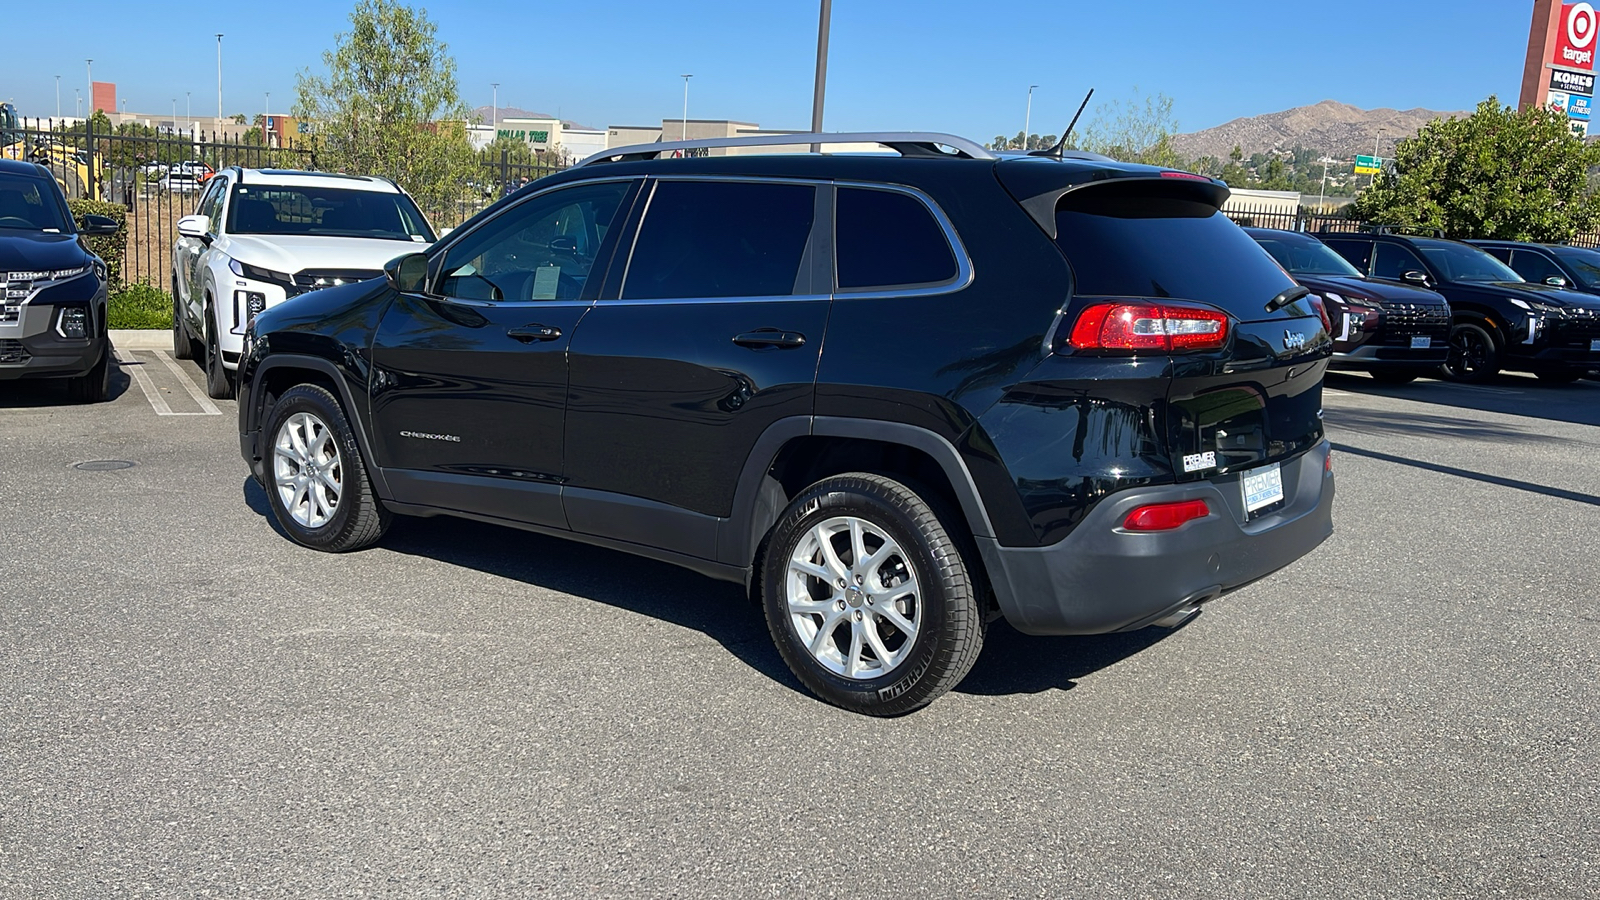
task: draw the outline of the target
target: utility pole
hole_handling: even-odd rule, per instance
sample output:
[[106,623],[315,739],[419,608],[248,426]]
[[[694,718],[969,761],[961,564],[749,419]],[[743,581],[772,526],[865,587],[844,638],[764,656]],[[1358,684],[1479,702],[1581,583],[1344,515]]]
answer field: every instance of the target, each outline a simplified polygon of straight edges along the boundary
[[[831,26],[831,0],[821,0],[819,20],[818,41],[811,129],[812,133],[821,133],[823,129],[823,120],[828,49]],[[820,145],[812,145],[813,152],[820,152]]]
[[86,73],[88,78],[86,91],[89,99],[89,105],[92,116],[93,108],[93,98],[92,63],[92,59],[86,59]]
[[1318,209],[1319,213],[1323,212],[1325,208],[1325,201],[1326,187],[1328,172],[1328,166],[1333,160],[1325,156],[1320,160],[1323,169],[1321,181],[1321,188],[1319,194],[1319,204]]
[[491,115],[492,121],[492,140],[498,138],[498,101],[497,99],[499,83],[492,83],[493,94],[492,97],[492,111]]
[[216,33],[217,45],[217,100],[218,104],[217,115],[217,129],[221,130],[223,118],[222,68],[222,43],[223,33]]
[[684,74],[680,76],[684,79],[684,92],[681,140],[687,140],[687,117],[688,103],[689,79],[694,76],[691,74]]
[[262,143],[263,147],[270,147],[270,91],[265,93],[264,110],[262,128],[263,132],[262,137]]
[[61,114],[60,103],[60,81],[61,77],[59,74],[55,76],[56,96],[56,117],[60,118]]
[[192,128],[192,119],[191,98],[192,92],[186,90],[186,124]]
[[1027,104],[1027,109],[1025,117],[1025,127],[1023,131],[1023,145],[1022,150],[1028,150],[1028,141],[1030,136],[1031,118],[1031,97],[1033,92],[1039,85],[1030,85],[1028,89]]

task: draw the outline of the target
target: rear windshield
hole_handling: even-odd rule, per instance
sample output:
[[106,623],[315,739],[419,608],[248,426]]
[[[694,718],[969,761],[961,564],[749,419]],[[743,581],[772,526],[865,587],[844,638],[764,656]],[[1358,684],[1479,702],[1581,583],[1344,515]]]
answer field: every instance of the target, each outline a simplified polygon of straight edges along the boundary
[[[1216,208],[1199,201],[1092,188],[1076,195],[1069,194],[1057,212],[1058,243],[1073,267],[1078,295],[1182,299],[1212,304],[1248,321],[1268,317],[1264,304],[1296,283],[1254,240]],[[1285,311],[1293,316],[1309,314],[1292,303]]]
[[1254,239],[1272,255],[1275,260],[1293,275],[1361,277],[1361,273],[1329,246],[1314,238],[1285,232],[1275,233],[1257,232]]

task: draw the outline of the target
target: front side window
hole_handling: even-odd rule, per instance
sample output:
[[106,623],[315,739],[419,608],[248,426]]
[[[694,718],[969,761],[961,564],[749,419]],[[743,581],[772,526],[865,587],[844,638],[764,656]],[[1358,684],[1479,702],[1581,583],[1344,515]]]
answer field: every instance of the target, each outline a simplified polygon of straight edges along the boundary
[[1368,271],[1373,250],[1374,242],[1358,240],[1338,239],[1329,239],[1324,242],[1352,264],[1359,271],[1364,274]]
[[841,291],[940,284],[954,280],[959,268],[946,236],[928,208],[916,197],[896,191],[840,187],[836,202],[836,257],[838,286]]
[[1516,273],[1528,281],[1542,283],[1551,277],[1566,279],[1565,273],[1553,262],[1537,251],[1519,249],[1512,255],[1511,266]]
[[0,230],[11,230],[65,233],[71,231],[64,213],[56,199],[49,183],[38,177],[24,175],[0,174]]
[[1600,287],[1600,251],[1571,247],[1560,247],[1553,251],[1576,275],[1579,281],[1586,287]]
[[287,186],[240,184],[233,188],[227,223],[228,233],[289,236],[350,237],[431,243],[436,237],[423,216],[408,196],[398,193],[317,186]]
[[811,185],[755,182],[664,181],[657,183],[635,243],[621,295],[623,299],[705,298],[786,296],[795,294],[815,218],[815,187]]
[[601,246],[614,222],[620,205],[631,186],[629,182],[602,182],[561,189],[524,201],[467,235],[447,251],[434,292],[443,296],[482,301],[526,301],[578,299],[592,271]]
[[1326,244],[1313,238],[1284,233],[1269,236],[1259,235],[1255,238],[1279,263],[1293,275],[1359,277],[1362,273]]
[[1401,280],[1405,272],[1413,271],[1427,274],[1427,268],[1415,255],[1401,245],[1388,243],[1377,243],[1375,250],[1375,255],[1372,271],[1373,277],[1394,280]]
[[1521,283],[1524,279],[1509,267],[1477,247],[1449,241],[1427,239],[1414,241],[1417,247],[1437,269],[1446,281],[1474,283]]

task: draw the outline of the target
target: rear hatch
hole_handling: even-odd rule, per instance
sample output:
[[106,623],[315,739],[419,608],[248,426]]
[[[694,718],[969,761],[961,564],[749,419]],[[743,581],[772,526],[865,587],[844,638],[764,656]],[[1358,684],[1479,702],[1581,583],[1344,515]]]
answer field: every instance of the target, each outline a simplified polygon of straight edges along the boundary
[[[1160,175],[1093,182],[1062,193],[1055,207],[1055,238],[1074,273],[1073,298],[1063,317],[1063,352],[1109,354],[1165,353],[1169,358],[1167,403],[1158,423],[1178,481],[1190,481],[1254,469],[1266,470],[1313,447],[1323,439],[1321,384],[1333,344],[1316,298],[1306,294],[1256,242],[1218,210],[1227,193],[1219,183],[1171,172]],[[1130,350],[1076,343],[1074,327],[1085,311],[1120,302],[1133,310],[1154,310],[1154,328],[1176,336],[1197,323],[1184,321],[1190,314],[1226,317],[1225,335],[1216,341],[1174,339],[1166,350]]]

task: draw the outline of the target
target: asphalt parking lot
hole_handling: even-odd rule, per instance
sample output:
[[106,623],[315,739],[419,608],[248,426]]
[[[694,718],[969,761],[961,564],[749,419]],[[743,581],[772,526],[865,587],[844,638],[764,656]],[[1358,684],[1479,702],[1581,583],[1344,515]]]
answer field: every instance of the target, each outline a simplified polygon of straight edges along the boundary
[[6,566],[0,632],[0,897],[664,896],[1509,897],[1600,897],[1600,619],[1595,560],[1600,511],[1600,382],[1553,388],[1519,376],[1474,389],[1429,381],[1388,389],[1361,377],[1331,378],[1325,403],[1339,491],[1334,538],[1284,573],[1223,598],[1183,629],[1094,638],[1028,639],[998,624],[968,681],[924,712],[892,721],[857,717],[809,698],[782,665],[758,614],[736,587],[609,551],[455,520],[401,520],[378,549],[340,558],[298,548],[276,533],[263,495],[239,460],[233,404],[204,400],[197,369],[154,350],[125,350],[110,405],[75,408],[53,386],[0,384],[0,555]]

